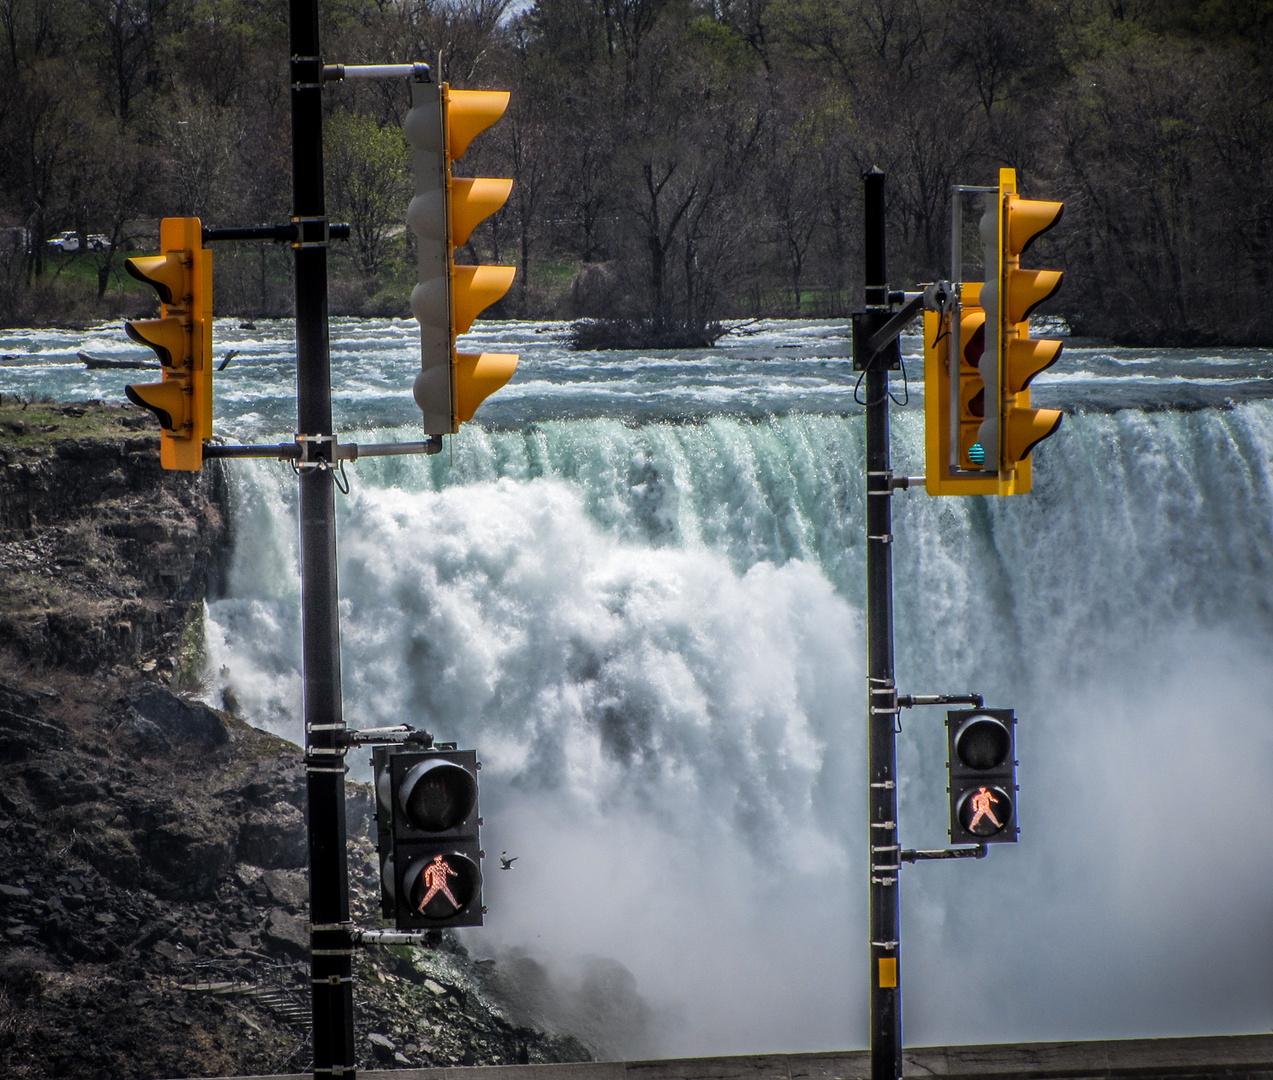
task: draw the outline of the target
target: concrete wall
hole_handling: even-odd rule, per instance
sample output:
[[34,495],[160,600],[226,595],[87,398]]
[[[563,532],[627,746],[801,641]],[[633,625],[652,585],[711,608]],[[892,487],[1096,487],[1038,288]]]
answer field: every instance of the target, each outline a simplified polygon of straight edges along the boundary
[[[1273,1080],[1273,1034],[1179,1039],[1161,1039],[914,1048],[904,1051],[905,1076],[955,1076],[968,1080],[984,1077],[1054,1080],[1127,1077],[1154,1078],[1227,1077],[1233,1080]],[[359,1071],[360,1080],[866,1080],[870,1075],[870,1055],[866,1050],[835,1053],[778,1055],[543,1065],[467,1067]],[[272,1080],[309,1080],[311,1074],[297,1074]],[[230,1080],[254,1080],[258,1078],[226,1078]]]

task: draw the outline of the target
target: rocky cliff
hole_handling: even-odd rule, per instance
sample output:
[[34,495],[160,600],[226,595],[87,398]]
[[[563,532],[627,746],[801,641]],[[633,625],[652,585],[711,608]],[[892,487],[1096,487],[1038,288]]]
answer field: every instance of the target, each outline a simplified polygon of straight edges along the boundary
[[[224,549],[223,474],[214,462],[197,474],[163,473],[149,418],[126,408],[17,402],[0,398],[0,1075],[14,1078],[163,1077],[269,1073],[310,1068],[303,773],[299,748],[200,702],[202,602]],[[582,1060],[589,1053],[577,1039],[535,1031],[510,1019],[526,1012],[500,995],[500,966],[474,962],[449,938],[436,950],[403,948],[360,952],[355,987],[360,1067]],[[369,831],[370,791],[350,784],[348,801],[353,914],[362,925],[375,924],[378,883]]]

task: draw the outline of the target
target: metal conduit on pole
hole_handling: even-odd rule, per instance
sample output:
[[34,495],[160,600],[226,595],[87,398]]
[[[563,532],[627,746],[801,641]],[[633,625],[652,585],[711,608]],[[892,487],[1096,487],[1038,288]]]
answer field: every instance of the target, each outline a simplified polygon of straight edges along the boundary
[[334,496],[332,420],[327,297],[328,221],[324,204],[321,91],[322,77],[317,0],[289,0],[293,197],[296,315],[303,668],[311,940],[312,1032],[315,1077],[355,1076],[352,975],[353,944],[348,899],[344,802],[344,724],[342,715]]

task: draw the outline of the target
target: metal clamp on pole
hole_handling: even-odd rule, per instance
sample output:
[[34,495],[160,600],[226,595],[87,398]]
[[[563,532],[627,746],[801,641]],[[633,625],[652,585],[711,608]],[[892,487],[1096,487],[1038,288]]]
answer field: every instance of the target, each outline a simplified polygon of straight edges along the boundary
[[890,469],[884,472],[868,474],[867,496],[891,496],[895,489],[907,489],[911,487],[922,487],[925,483],[925,477],[895,476]]
[[331,238],[330,221],[326,215],[315,215],[311,216],[297,216],[292,219],[296,229],[296,236],[292,242],[293,248],[306,248],[327,247]]
[[321,774],[325,773],[345,775],[348,771],[348,767],[344,764],[344,749],[340,748],[326,753],[321,752],[321,748],[311,748],[303,760],[307,774]]
[[[299,471],[309,468],[330,469],[338,456],[337,437],[333,434],[309,435],[297,432],[295,438],[299,451],[296,467]],[[325,456],[318,452],[329,444],[330,452]]]

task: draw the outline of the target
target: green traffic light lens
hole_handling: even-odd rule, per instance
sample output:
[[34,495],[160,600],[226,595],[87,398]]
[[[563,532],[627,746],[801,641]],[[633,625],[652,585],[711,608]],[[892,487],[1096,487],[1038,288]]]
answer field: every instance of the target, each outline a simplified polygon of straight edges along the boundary
[[976,715],[968,719],[959,729],[954,740],[955,751],[961,763],[967,768],[980,771],[994,769],[1004,764],[1011,750],[1011,736],[1005,725],[996,718],[984,715]]
[[975,443],[968,449],[968,457],[974,464],[979,465],[984,464],[985,458],[985,451],[980,443]]

